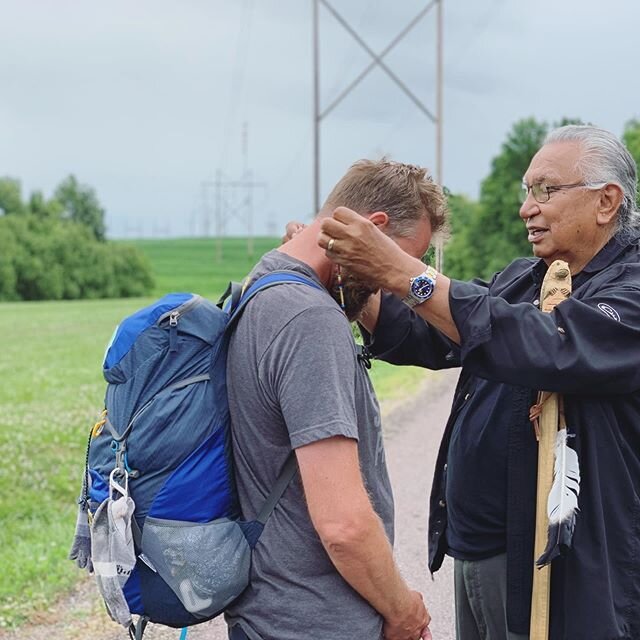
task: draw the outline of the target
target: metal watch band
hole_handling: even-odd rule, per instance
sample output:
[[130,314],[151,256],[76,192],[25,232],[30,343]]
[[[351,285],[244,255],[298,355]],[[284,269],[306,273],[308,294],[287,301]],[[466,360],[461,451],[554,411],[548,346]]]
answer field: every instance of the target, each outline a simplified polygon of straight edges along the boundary
[[[433,267],[429,266],[422,273],[410,279],[410,285],[408,294],[402,299],[403,303],[412,308],[426,301],[432,296],[435,289],[438,272]],[[427,290],[424,294],[419,294],[414,291],[415,282],[426,280],[428,285]]]

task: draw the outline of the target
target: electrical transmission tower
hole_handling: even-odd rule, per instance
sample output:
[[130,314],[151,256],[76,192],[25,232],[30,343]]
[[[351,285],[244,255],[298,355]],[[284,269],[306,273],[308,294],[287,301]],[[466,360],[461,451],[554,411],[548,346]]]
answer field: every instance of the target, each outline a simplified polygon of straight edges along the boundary
[[[228,178],[220,169],[216,170],[215,181],[202,181],[203,230],[206,237],[210,236],[210,221],[212,208],[214,213],[216,244],[216,258],[219,263],[223,258],[223,250],[222,239],[226,235],[227,223],[234,218],[238,219],[246,226],[247,236],[247,254],[253,258],[254,250],[254,191],[266,189],[267,183],[253,180],[253,172],[248,166],[248,127],[246,122],[243,127],[242,145],[243,165],[242,177],[238,180]],[[211,207],[211,189],[213,189],[214,203]]]
[[152,237],[171,237],[171,224],[167,223],[162,224],[154,220],[152,227]]
[[[311,0],[313,9],[313,91],[314,159],[313,163],[314,179],[314,213],[320,210],[320,124],[364,78],[377,66],[387,74],[400,89],[436,127],[436,181],[442,186],[442,114],[443,110],[442,89],[443,82],[442,11],[442,0],[431,0],[379,54],[375,53],[353,28],[327,0]],[[416,25],[435,6],[437,14],[436,63],[436,108],[434,113],[403,83],[384,61],[385,57]],[[330,105],[322,110],[320,104],[320,77],[319,72],[320,50],[319,8],[321,4],[364,50],[373,59]],[[438,240],[435,247],[436,257],[436,269],[442,270],[443,252],[442,241]]]
[[128,221],[125,228],[125,233],[126,237],[131,238],[139,239],[144,237],[144,232],[143,225],[139,222],[136,224],[130,221]]

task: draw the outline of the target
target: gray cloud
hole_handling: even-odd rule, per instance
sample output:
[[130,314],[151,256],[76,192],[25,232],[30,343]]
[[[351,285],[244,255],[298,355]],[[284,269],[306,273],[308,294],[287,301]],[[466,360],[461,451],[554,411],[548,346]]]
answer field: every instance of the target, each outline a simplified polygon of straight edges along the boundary
[[[256,193],[256,232],[266,233],[269,223],[279,229],[288,218],[310,216],[312,205],[311,135],[312,131],[311,2],[296,0],[209,0],[85,3],[78,0],[24,1],[0,0],[3,27],[0,55],[0,173],[22,178],[26,190],[40,188],[49,191],[69,172],[95,187],[107,210],[110,232],[115,235],[168,231],[179,235],[202,229],[201,181],[212,179],[219,167],[231,178],[242,173],[242,126],[248,122],[250,163],[255,179],[267,183],[268,189]],[[640,6],[623,1],[539,0],[536,4],[501,1],[444,0],[445,23],[444,178],[450,189],[474,195],[514,120],[529,116],[552,121],[565,115],[581,117],[621,133],[625,120],[639,115],[640,89],[634,81]],[[378,68],[322,123],[322,190],[325,195],[353,159],[384,154],[433,167],[435,129]],[[435,109],[435,12],[431,12],[387,58],[388,64],[430,108]],[[419,0],[331,0],[376,52],[381,50],[426,3]],[[326,11],[321,7],[322,103],[326,107],[370,60]],[[242,234],[243,226],[234,220],[228,231]]]

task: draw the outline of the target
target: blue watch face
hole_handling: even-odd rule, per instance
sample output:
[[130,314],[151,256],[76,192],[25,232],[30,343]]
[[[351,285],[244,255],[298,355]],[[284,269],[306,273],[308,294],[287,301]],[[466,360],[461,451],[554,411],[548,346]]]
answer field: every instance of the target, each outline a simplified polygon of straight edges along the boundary
[[414,279],[411,285],[411,293],[418,298],[424,300],[428,299],[433,294],[435,283],[431,278],[421,275]]

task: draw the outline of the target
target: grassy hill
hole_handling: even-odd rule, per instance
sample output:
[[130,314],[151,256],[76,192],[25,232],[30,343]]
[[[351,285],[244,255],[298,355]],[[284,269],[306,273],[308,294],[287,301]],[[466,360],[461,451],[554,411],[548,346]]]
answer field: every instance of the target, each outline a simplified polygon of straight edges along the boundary
[[[105,384],[101,375],[101,363],[105,347],[118,321],[152,300],[148,299],[0,303],[0,314],[5,328],[0,335],[0,497],[0,629],[19,624],[33,612],[41,609],[78,579],[78,570],[66,558],[74,527],[76,506],[88,432],[101,410]],[[156,295],[178,290],[196,292],[216,298],[223,292],[229,279],[241,280],[261,254],[278,244],[276,239],[261,238],[255,241],[255,256],[248,256],[244,239],[226,239],[223,244],[224,262],[218,263],[213,240],[191,239],[135,242],[149,256],[156,278]],[[375,362],[371,374],[381,400],[409,394],[424,377],[424,372],[410,368],[397,368]]]
[[225,238],[221,245],[221,252],[216,239],[194,238],[163,240],[140,240],[132,242],[147,255],[151,262],[156,283],[155,295],[160,296],[169,291],[190,291],[214,298],[220,296],[230,280],[241,280],[265,252],[279,245],[279,239],[260,237],[253,240],[253,253],[249,255],[246,238]]

